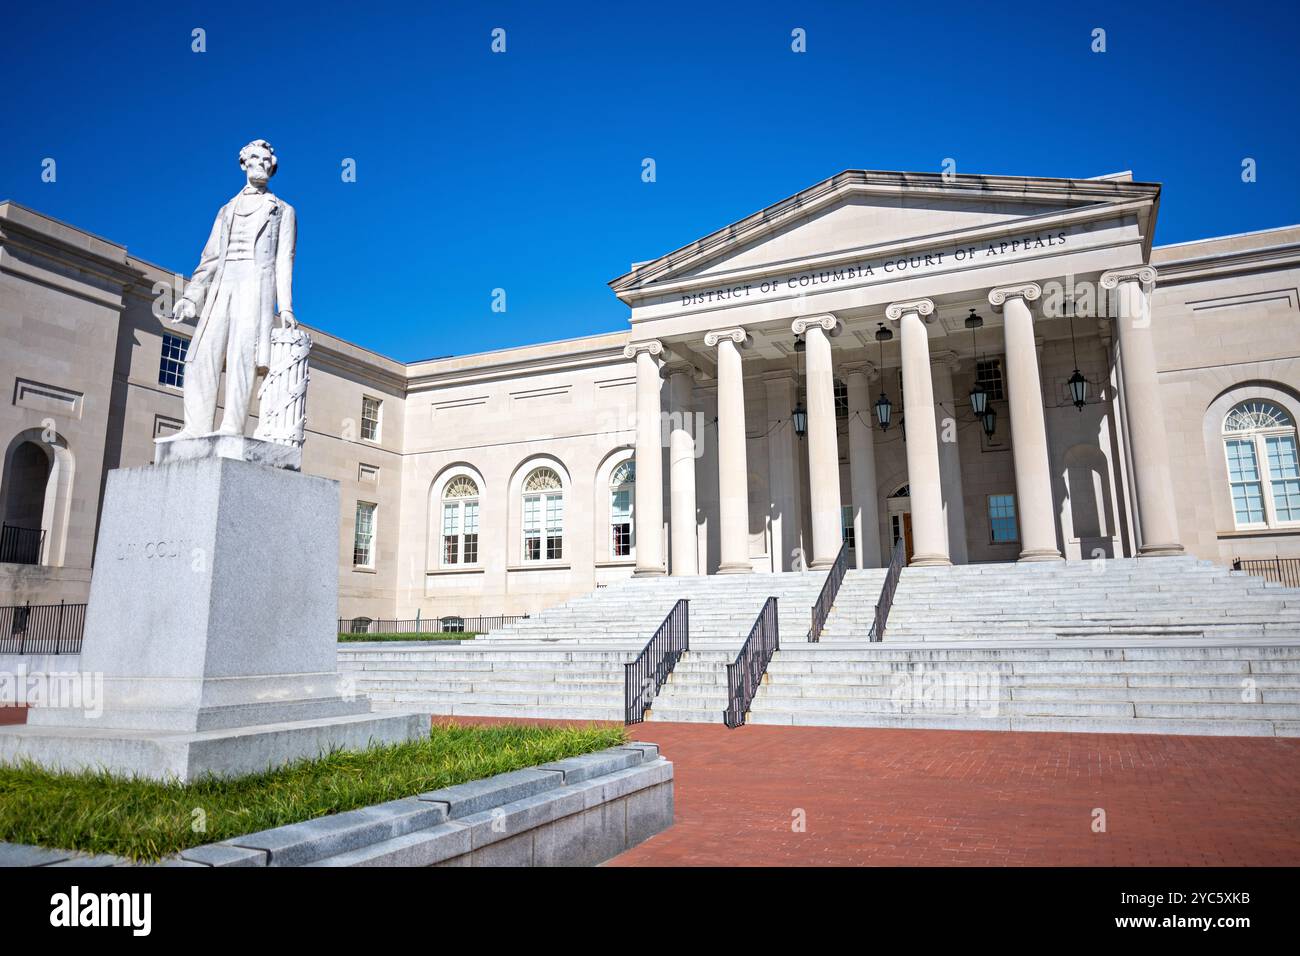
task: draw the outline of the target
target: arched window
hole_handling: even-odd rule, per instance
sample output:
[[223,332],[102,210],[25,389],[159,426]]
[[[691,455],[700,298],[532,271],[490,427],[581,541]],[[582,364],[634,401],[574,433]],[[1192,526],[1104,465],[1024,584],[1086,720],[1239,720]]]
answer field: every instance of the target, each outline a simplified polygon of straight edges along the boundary
[[530,472],[523,482],[522,534],[523,538],[523,561],[558,560],[563,559],[563,536],[564,502],[562,482],[557,472],[549,467],[539,467]]
[[631,460],[620,463],[613,471],[610,481],[611,556],[616,558],[633,556],[635,547],[634,516],[635,463]]
[[480,495],[478,486],[473,479],[465,475],[457,475],[448,482],[443,492],[442,515],[443,565],[472,565],[478,563],[478,546]]
[[1297,460],[1296,426],[1293,418],[1279,405],[1263,399],[1251,399],[1234,406],[1224,418],[1223,435],[1236,528],[1261,528],[1300,523],[1300,467]]

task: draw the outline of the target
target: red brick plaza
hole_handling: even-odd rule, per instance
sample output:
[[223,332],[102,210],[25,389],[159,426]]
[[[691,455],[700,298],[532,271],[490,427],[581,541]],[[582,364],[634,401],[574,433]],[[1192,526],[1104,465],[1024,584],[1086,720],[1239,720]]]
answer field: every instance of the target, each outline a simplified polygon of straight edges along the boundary
[[[1228,866],[1300,864],[1300,739],[746,726],[732,731],[719,725],[648,723],[631,728],[633,738],[657,743],[675,765],[677,821],[672,828],[612,861],[615,866],[912,865]],[[1095,811],[1104,811],[1105,832],[1094,832]]]

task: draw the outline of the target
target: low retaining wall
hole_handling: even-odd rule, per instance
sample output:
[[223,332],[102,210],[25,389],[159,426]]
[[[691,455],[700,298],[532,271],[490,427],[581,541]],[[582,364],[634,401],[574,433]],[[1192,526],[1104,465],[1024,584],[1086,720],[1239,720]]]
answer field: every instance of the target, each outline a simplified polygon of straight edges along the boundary
[[[297,823],[186,850],[162,866],[597,866],[672,825],[674,812],[673,767],[654,744],[631,744],[504,774],[374,806]],[[0,843],[0,866],[65,865],[111,866],[127,864],[121,859]]]

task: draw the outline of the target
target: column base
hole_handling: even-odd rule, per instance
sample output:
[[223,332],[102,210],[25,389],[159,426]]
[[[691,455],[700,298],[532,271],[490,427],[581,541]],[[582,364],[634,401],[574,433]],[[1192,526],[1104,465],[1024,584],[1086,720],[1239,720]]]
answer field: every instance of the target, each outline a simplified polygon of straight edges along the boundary
[[814,559],[809,565],[809,570],[826,570],[831,568],[835,564],[835,559],[826,559]]
[[1061,553],[1054,549],[1035,549],[1022,551],[1018,558],[1018,562],[1036,562],[1063,561],[1064,559]]
[[915,554],[907,566],[911,567],[922,567],[951,566],[951,560],[947,555],[939,553],[934,554]]
[[663,576],[667,574],[666,568],[641,568],[639,567],[634,570],[633,577]]
[[1139,547],[1137,555],[1139,558],[1158,557],[1171,557],[1184,555],[1185,551],[1182,545],[1177,543],[1146,545]]
[[751,564],[738,564],[732,563],[730,564],[721,564],[716,573],[719,574],[732,574],[753,573],[753,569]]

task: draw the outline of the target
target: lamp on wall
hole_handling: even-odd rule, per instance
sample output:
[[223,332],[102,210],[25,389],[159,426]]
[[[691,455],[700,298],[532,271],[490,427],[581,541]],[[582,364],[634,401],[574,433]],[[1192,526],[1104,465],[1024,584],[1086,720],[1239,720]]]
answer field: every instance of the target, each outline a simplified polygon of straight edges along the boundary
[[978,354],[976,330],[983,326],[983,319],[971,308],[970,313],[965,320],[965,327],[972,331],[973,351],[973,360],[976,364],[974,384],[969,394],[969,399],[972,412],[977,419],[982,418],[986,411],[988,400],[988,394],[979,381],[978,362]]
[[987,438],[992,439],[995,432],[997,414],[995,408],[990,404],[980,417],[983,430]]
[[892,405],[885,392],[883,386],[884,379],[883,372],[883,343],[893,339],[893,333],[881,322],[874,336],[880,344],[880,364],[882,384],[882,391],[874,407],[877,420],[883,432],[887,432],[892,414]]
[[[792,412],[792,422],[796,434],[801,440],[805,437],[807,430],[807,411],[802,398],[798,398],[796,405]],[[805,337],[801,335],[796,337],[794,348],[796,356],[796,382],[797,388],[801,388],[802,378],[799,356],[806,348]]]
[[1078,368],[1077,351],[1073,321],[1074,308],[1072,302],[1067,306],[1070,328],[1073,354],[1075,367],[1071,376],[1067,381],[1073,403],[1080,413],[1087,402],[1089,384]]

